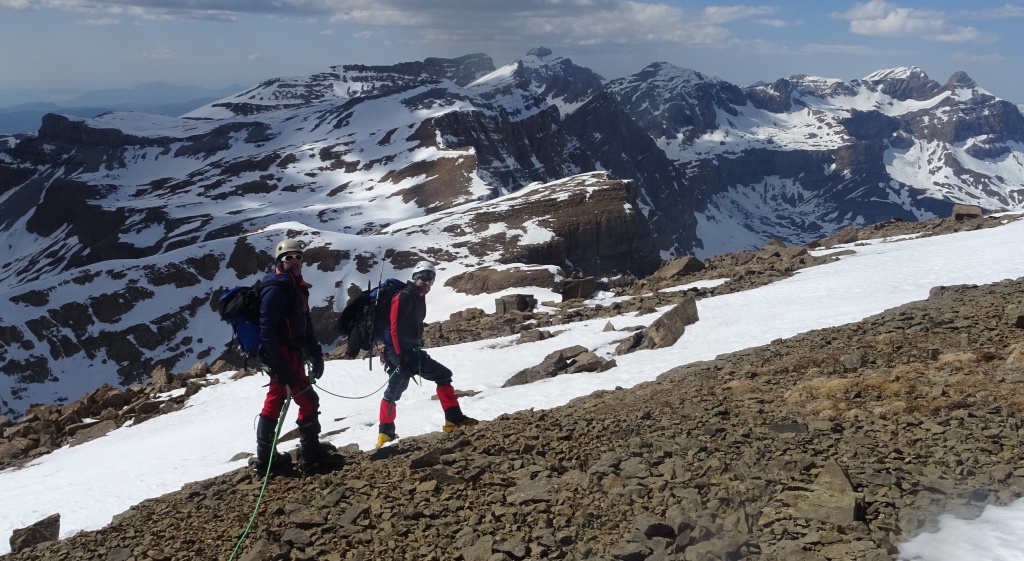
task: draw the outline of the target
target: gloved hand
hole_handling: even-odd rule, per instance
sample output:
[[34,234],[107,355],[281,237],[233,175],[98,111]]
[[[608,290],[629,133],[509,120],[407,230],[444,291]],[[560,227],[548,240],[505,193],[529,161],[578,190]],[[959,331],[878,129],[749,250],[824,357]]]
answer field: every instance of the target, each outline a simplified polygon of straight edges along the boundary
[[324,369],[324,361],[322,355],[318,353],[310,356],[309,359],[310,364],[309,373],[313,379],[319,379],[323,375]]

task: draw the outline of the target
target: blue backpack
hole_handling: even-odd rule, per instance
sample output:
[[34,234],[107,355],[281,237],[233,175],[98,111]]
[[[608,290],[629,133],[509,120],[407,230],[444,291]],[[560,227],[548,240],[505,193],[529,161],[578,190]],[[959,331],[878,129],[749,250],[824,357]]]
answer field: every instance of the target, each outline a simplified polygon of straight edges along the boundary
[[273,281],[265,283],[261,280],[250,286],[237,286],[226,290],[216,299],[215,304],[222,320],[231,325],[234,336],[244,354],[248,357],[256,357],[261,344],[259,323],[261,290],[270,285],[289,286],[281,281]]

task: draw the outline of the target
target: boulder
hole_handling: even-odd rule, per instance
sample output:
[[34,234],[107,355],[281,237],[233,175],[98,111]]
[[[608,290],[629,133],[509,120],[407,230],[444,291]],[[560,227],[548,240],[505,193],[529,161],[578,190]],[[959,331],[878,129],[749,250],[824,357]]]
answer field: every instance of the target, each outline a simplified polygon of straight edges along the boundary
[[514,294],[500,297],[495,300],[495,314],[500,316],[504,315],[508,315],[512,312],[523,312],[532,311],[537,304],[537,299],[527,294]]
[[509,288],[536,287],[555,289],[557,285],[556,277],[560,274],[560,270],[553,271],[547,267],[539,268],[524,268],[496,269],[488,267],[481,268],[461,273],[452,277],[445,282],[445,286],[465,294],[475,295],[498,292]]
[[973,205],[955,204],[951,212],[951,217],[956,221],[961,221],[971,219],[979,218],[983,216],[983,212],[980,207]]
[[597,290],[597,283],[595,278],[592,277],[565,279],[561,293],[563,302],[572,299],[586,299],[591,297]]
[[[508,379],[502,387],[508,387],[525,384],[555,376],[568,371],[571,367],[579,362],[578,358],[585,355],[591,355],[586,347],[580,345],[576,345],[549,353],[539,365],[522,370]],[[597,359],[597,364],[591,364],[595,361],[587,359],[588,364],[587,368],[593,366],[593,370],[577,370],[581,371],[597,371],[603,367],[607,369],[605,360],[594,355]]]
[[864,499],[863,494],[855,492],[847,474],[843,468],[833,459],[828,461],[819,473],[813,484],[806,487],[795,485],[779,495],[779,501],[786,506],[785,510],[795,517],[835,524],[841,526],[849,525],[864,519]]
[[813,247],[822,247],[826,248],[841,245],[856,243],[859,239],[858,229],[852,226],[848,226],[837,231],[820,241],[810,244]]
[[1007,306],[1005,314],[1011,324],[1017,328],[1024,328],[1024,305],[1011,305]]
[[699,259],[693,256],[685,256],[680,258],[674,259],[668,262],[657,271],[654,276],[660,279],[672,279],[682,277],[689,274],[698,272],[705,269],[705,264]]
[[76,434],[71,446],[80,445],[105,435],[118,427],[117,423],[112,420],[105,420],[89,427],[79,430]]
[[56,513],[45,518],[29,526],[14,530],[10,538],[11,553],[18,553],[30,547],[43,543],[59,539],[60,521],[60,514]]
[[685,326],[695,323],[699,320],[695,299],[691,297],[678,304],[652,323],[643,333],[643,339],[638,348],[643,349],[654,349],[667,347],[672,345],[684,334]]
[[551,337],[553,335],[549,331],[538,329],[528,329],[520,332],[520,336],[518,342],[521,343],[537,342]]

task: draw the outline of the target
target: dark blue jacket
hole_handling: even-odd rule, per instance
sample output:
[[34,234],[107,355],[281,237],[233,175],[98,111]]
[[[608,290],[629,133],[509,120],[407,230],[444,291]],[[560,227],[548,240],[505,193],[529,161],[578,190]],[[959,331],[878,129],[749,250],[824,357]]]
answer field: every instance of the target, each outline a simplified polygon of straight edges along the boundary
[[276,271],[263,277],[264,286],[261,292],[260,317],[260,338],[265,361],[269,364],[279,364],[282,358],[281,349],[286,348],[297,354],[304,350],[308,353],[319,355],[321,351],[313,330],[308,303],[310,285],[300,277],[296,278],[286,272]]

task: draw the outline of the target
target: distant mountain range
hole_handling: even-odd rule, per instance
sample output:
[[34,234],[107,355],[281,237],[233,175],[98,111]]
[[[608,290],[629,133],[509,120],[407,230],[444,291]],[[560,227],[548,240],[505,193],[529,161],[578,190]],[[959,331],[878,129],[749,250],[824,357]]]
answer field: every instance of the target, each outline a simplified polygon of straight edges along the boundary
[[91,118],[110,111],[132,111],[162,115],[179,116],[241,90],[243,86],[235,85],[220,89],[212,89],[195,86],[184,86],[155,82],[129,88],[82,91],[63,89],[40,89],[0,90],[0,134],[12,134],[37,130],[44,115],[48,113],[59,113],[71,116]]
[[250,281],[270,264],[269,247],[283,235],[308,241],[307,273],[313,285],[314,319],[322,339],[331,341],[333,313],[371,274],[403,276],[419,258],[437,261],[446,285],[438,287],[440,301],[467,302],[468,276],[486,277],[475,293],[556,286],[572,272],[600,276],[649,274],[663,258],[688,254],[704,257],[762,246],[774,237],[798,246],[843,228],[894,219],[911,221],[949,215],[954,204],[1020,208],[1024,205],[1024,116],[1015,105],[990,95],[962,71],[940,84],[915,67],[882,70],[854,81],[798,75],[744,88],[690,69],[655,62],[633,75],[610,81],[543,47],[500,69],[484,54],[382,66],[340,65],[310,76],[273,79],[199,107],[180,118],[115,111],[93,119],[48,113],[34,132],[0,136],[0,244],[10,265],[0,270],[0,294],[6,322],[0,328],[0,412],[83,394],[105,382],[123,385],[144,379],[156,365],[179,369],[224,355],[228,335],[208,302],[217,287]]

